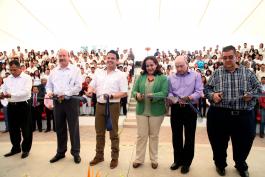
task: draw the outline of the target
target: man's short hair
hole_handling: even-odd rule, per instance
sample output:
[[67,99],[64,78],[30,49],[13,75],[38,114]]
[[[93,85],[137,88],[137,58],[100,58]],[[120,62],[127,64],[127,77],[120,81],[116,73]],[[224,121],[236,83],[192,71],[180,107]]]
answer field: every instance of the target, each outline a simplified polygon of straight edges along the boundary
[[261,76],[261,80],[265,79],[264,75],[262,78]]
[[20,67],[20,64],[18,60],[13,60],[9,62],[9,66],[15,65],[16,67]]
[[232,45],[227,46],[223,47],[222,52],[227,52],[233,50],[234,54],[236,54],[236,48]]
[[118,60],[119,58],[119,54],[114,50],[110,50],[107,54],[111,53],[112,54],[116,55],[116,59]]

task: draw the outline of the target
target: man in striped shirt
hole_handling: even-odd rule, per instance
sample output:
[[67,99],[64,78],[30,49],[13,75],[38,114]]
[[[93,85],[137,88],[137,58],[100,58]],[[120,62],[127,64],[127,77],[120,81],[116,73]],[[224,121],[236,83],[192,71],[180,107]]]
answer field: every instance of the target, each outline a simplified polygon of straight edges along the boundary
[[208,112],[207,119],[207,130],[213,153],[213,159],[215,163],[218,174],[224,177],[225,173],[225,167],[227,166],[226,159],[227,155],[226,151],[228,146],[228,142],[231,137],[233,148],[233,158],[235,162],[235,166],[241,177],[249,176],[247,163],[246,162],[247,157],[251,149],[255,134],[255,124],[254,107],[257,101],[251,96],[254,94],[261,93],[261,86],[256,76],[253,72],[241,65],[236,65],[236,49],[232,46],[223,47],[222,55],[223,63],[224,65],[217,69],[211,77],[205,87],[204,92],[205,96],[210,101],[211,105]]

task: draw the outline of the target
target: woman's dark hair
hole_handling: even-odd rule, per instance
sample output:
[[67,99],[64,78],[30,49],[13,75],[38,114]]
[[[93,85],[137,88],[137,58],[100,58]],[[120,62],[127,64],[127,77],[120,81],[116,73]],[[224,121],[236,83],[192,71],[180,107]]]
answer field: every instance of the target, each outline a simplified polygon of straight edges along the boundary
[[217,55],[214,55],[210,58],[213,59],[217,59]]
[[[203,76],[201,76],[203,84],[204,85],[206,85],[207,81],[206,76],[201,75]],[[204,79],[204,80],[203,81],[203,79]]]
[[155,71],[154,74],[155,75],[161,75],[163,74],[161,70],[161,66],[159,64],[157,59],[155,58],[157,57],[151,56],[147,56],[144,60],[142,64],[142,68],[141,66],[142,71],[141,73],[142,75],[147,74],[146,65],[147,60],[152,60],[155,64],[157,66]]
[[215,70],[219,68],[219,64],[218,63],[214,63],[213,66],[214,71]]
[[[212,75],[212,71],[208,69],[207,71],[206,69],[205,75],[208,76]],[[208,73],[209,73],[209,74],[208,75]]]

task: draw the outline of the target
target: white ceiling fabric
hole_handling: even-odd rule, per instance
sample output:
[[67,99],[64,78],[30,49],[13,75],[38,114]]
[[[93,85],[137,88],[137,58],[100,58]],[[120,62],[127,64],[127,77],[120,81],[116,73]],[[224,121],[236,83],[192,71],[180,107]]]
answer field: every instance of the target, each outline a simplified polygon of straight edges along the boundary
[[258,44],[259,43],[265,41],[265,3],[261,0],[0,0],[0,48],[14,48],[18,45],[30,48],[45,48],[50,49],[56,47],[62,47],[74,49],[78,49],[82,46],[97,47],[125,47],[142,48],[149,47],[194,49],[199,47],[220,44],[233,44],[245,42]]

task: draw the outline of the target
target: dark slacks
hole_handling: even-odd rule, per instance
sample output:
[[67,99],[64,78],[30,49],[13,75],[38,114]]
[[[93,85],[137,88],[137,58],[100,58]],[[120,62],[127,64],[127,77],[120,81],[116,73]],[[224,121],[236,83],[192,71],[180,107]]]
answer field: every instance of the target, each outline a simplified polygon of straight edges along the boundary
[[123,97],[122,99],[121,97],[121,102],[120,103],[123,111],[123,115],[127,115],[127,101],[128,97]]
[[[197,120],[197,114],[191,109],[189,105],[181,106],[178,104],[173,104],[171,107],[171,120],[172,138],[174,154],[174,163],[189,166],[191,165],[194,155],[195,137],[196,126]],[[184,130],[184,139],[186,140],[183,140],[183,128]]]
[[201,113],[204,118],[206,114],[206,109],[207,105],[206,102],[206,98],[200,98],[199,101],[199,110]]
[[32,105],[31,109],[32,125],[32,130],[35,131],[36,129],[36,124],[37,122],[37,127],[40,132],[42,129],[42,117],[43,105],[41,105],[34,107]]
[[239,170],[247,170],[248,168],[246,160],[251,149],[252,145],[255,135],[255,119],[253,110],[249,111],[234,111],[230,109],[213,107],[211,106],[209,109],[207,116],[207,131],[213,152],[213,159],[217,167],[221,168],[225,168],[227,165],[226,160],[227,154],[227,150],[229,139],[231,138],[233,150],[233,159],[235,162],[235,167]]
[[[22,152],[29,152],[31,148],[32,144],[32,130],[31,111],[31,107],[29,103],[27,102],[19,102],[15,103],[9,103],[7,107],[9,130],[10,138],[12,145],[12,147],[11,152],[20,151],[22,147]],[[22,134],[23,140],[21,145],[20,146],[21,140],[21,132]]]
[[54,115],[53,110],[51,110],[46,107],[45,108],[47,123],[47,130],[51,130],[51,120],[53,123],[52,122],[53,125],[53,129],[55,132],[55,126]]
[[71,99],[67,100],[63,100],[61,103],[57,101],[54,101],[54,116],[56,128],[57,140],[57,154],[62,155],[64,155],[67,150],[67,142],[68,138],[67,133],[67,125],[68,123],[69,135],[70,133],[71,149],[71,154],[74,156],[79,155],[80,151],[80,142],[79,121],[79,100],[74,99]]
[[[96,158],[100,159],[104,158],[105,137],[106,130],[105,121],[105,104],[103,104],[97,103],[97,107],[95,120],[96,138]],[[109,131],[111,143],[111,155],[112,159],[118,159],[119,155],[119,141],[118,128],[118,124],[120,109],[120,103],[110,103],[110,112],[112,120],[112,124],[113,130]]]

